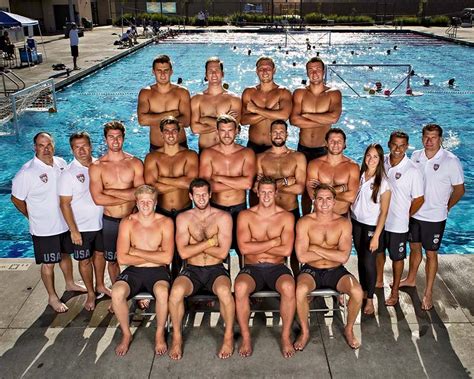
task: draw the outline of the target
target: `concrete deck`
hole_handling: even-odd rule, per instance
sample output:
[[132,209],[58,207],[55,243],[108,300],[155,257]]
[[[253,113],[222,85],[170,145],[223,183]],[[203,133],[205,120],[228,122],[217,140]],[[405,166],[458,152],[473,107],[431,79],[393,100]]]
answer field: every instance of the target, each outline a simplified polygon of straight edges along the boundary
[[[266,318],[260,313],[252,319],[254,355],[244,360],[235,353],[229,360],[221,361],[215,356],[224,331],[218,313],[193,315],[184,330],[185,345],[183,361],[176,362],[166,357],[156,357],[153,351],[154,321],[147,318],[134,323],[134,340],[128,354],[122,358],[115,357],[114,349],[121,337],[115,317],[107,312],[111,299],[99,301],[95,311],[89,313],[82,308],[86,296],[65,292],[63,297],[70,309],[66,314],[56,315],[46,304],[46,293],[40,278],[39,267],[29,260],[0,260],[0,285],[3,290],[0,296],[0,378],[34,377],[58,377],[79,378],[90,377],[113,378],[186,377],[352,377],[463,378],[472,377],[474,370],[474,304],[471,287],[474,255],[441,255],[439,271],[435,286],[433,311],[425,312],[420,309],[420,300],[424,286],[424,266],[420,267],[418,287],[401,293],[399,305],[391,309],[382,305],[389,292],[388,286],[377,292],[378,305],[376,317],[358,319],[355,329],[363,344],[358,351],[351,350],[346,344],[342,334],[343,326],[340,315],[311,316],[312,339],[304,352],[299,352],[293,359],[284,359],[280,354],[278,344],[280,331],[278,313]],[[355,257],[351,257],[347,267],[353,273],[357,273]],[[65,287],[58,268],[56,281],[59,292]],[[386,264],[386,284],[391,281],[390,266]],[[240,339],[238,329],[235,325],[236,350]],[[299,327],[295,321],[294,332]]]

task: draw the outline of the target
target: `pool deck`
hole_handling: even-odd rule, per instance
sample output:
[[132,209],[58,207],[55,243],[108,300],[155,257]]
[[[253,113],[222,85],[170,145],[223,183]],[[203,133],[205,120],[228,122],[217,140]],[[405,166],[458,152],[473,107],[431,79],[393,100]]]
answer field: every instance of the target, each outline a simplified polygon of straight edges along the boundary
[[[154,41],[150,39],[138,38],[139,44],[131,48],[123,49],[119,48],[113,44],[121,33],[121,28],[111,26],[95,27],[92,31],[85,31],[84,37],[80,38],[78,65],[82,69],[70,72],[69,76],[64,75],[54,79],[58,88],[65,86],[126,55]],[[20,68],[10,69],[23,80],[27,87],[48,79],[53,75],[57,74],[61,71],[54,71],[51,65],[61,63],[72,69],[72,58],[70,54],[69,40],[62,35],[43,37],[46,51],[46,59],[43,50],[43,44],[39,43],[37,50],[43,54],[44,63],[30,67],[26,65]],[[351,31],[396,32],[395,28],[387,26],[367,27],[353,27],[335,26],[330,28],[326,27],[320,28],[310,27],[308,31]],[[403,27],[403,32],[413,31],[417,33],[446,39],[445,27]],[[212,27],[206,28],[186,27],[186,32],[225,31],[251,32],[260,30],[254,27],[229,27]],[[455,42],[474,45],[474,28],[459,28]]]
[[[341,316],[311,316],[312,337],[306,349],[291,359],[284,359],[279,352],[278,342],[280,329],[278,314],[272,314],[265,320],[262,314],[253,318],[252,329],[254,355],[244,360],[236,354],[226,361],[220,361],[215,355],[223,334],[222,326],[217,313],[203,316],[202,312],[193,314],[184,330],[184,358],[179,363],[167,357],[158,357],[153,354],[154,322],[146,318],[141,322],[134,322],[134,340],[128,354],[122,358],[115,357],[114,350],[121,337],[115,317],[107,312],[111,299],[100,300],[94,312],[88,312],[83,309],[85,295],[64,292],[63,299],[69,307],[69,312],[57,316],[46,304],[46,293],[41,281],[39,269],[31,260],[0,259],[0,286],[2,290],[0,297],[0,365],[2,378],[34,377],[58,377],[79,378],[90,377],[113,378],[186,377],[358,377],[469,378],[474,374],[474,303],[472,291],[473,255],[441,255],[438,275],[435,286],[433,311],[425,312],[419,308],[424,286],[424,263],[420,268],[416,288],[401,292],[399,305],[387,309],[379,299],[375,317],[358,319],[354,331],[363,343],[358,351],[351,350],[343,340]],[[60,295],[64,287],[62,276],[57,267],[56,286]],[[387,285],[376,292],[377,299],[388,297],[390,289]],[[353,273],[357,273],[355,256],[345,266]],[[387,262],[385,280],[388,284],[391,279],[390,266]],[[239,328],[235,326],[236,349],[240,340]],[[293,332],[297,332],[296,321]]]
[[[358,318],[355,330],[364,345],[357,351],[352,350],[343,342],[341,317],[312,316],[312,338],[306,350],[288,361],[281,357],[278,347],[279,325],[278,316],[266,318],[257,316],[253,319],[254,355],[244,361],[236,354],[227,361],[220,361],[215,355],[222,336],[222,326],[216,313],[209,317],[198,313],[185,328],[185,356],[181,362],[175,362],[166,357],[156,357],[153,352],[154,322],[134,323],[135,338],[129,353],[123,358],[117,358],[113,351],[120,338],[116,319],[107,310],[111,299],[100,300],[94,313],[83,310],[84,295],[64,293],[63,297],[70,309],[66,314],[56,315],[46,304],[46,293],[41,281],[39,267],[30,259],[0,259],[0,378],[33,377],[108,378],[191,377],[378,377],[406,377],[461,378],[474,376],[474,298],[472,288],[474,255],[441,255],[434,295],[435,308],[427,313],[419,309],[424,287],[424,262],[420,268],[417,287],[401,293],[399,306],[387,309],[380,300],[375,318]],[[101,27],[87,33],[80,41],[79,71],[72,71],[70,78],[56,78],[57,86],[64,86],[92,72],[101,66],[130,52],[112,45],[121,28]],[[14,70],[29,86],[41,81],[58,72],[52,70],[51,64],[62,63],[72,67],[68,40],[58,36],[44,37],[48,59],[44,64]],[[412,30],[445,37],[445,28],[405,27],[404,31]],[[474,44],[474,29],[459,29],[457,38]],[[353,31],[388,31],[394,29],[387,27],[361,27],[349,29]],[[60,294],[64,287],[62,276],[57,268],[56,285]],[[352,256],[347,266],[351,272],[356,273],[356,259]],[[390,293],[387,286],[375,294],[381,299]],[[391,281],[390,264],[386,264],[386,284]],[[239,341],[239,327],[235,326],[236,348]],[[136,49],[152,41],[140,39]],[[222,30],[226,28],[206,28],[206,30]],[[333,30],[348,30],[335,26]],[[74,276],[79,279],[77,269]]]

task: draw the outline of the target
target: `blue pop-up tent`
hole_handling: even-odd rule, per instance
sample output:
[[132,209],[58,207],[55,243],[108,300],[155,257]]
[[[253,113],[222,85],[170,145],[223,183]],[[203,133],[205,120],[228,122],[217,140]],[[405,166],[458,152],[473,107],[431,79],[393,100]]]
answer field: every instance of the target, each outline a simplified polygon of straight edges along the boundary
[[6,28],[19,26],[24,27],[33,26],[37,25],[38,27],[42,44],[45,58],[46,60],[46,53],[44,45],[42,36],[41,29],[37,20],[32,19],[16,14],[4,11],[0,11],[0,27],[4,27]]

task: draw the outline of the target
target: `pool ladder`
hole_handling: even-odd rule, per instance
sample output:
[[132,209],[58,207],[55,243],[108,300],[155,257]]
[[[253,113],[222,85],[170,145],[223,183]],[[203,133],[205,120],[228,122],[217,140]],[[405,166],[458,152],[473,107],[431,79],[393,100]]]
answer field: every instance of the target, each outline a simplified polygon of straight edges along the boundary
[[[3,70],[0,70],[0,74],[2,79],[3,89],[4,96],[8,96],[10,94],[23,89],[26,87],[25,82],[17,75],[14,72],[4,68]],[[15,88],[8,88],[7,84],[9,83],[13,83],[14,87]]]
[[451,24],[446,30],[445,32],[448,37],[451,38],[456,38],[457,36],[458,25],[456,24]]

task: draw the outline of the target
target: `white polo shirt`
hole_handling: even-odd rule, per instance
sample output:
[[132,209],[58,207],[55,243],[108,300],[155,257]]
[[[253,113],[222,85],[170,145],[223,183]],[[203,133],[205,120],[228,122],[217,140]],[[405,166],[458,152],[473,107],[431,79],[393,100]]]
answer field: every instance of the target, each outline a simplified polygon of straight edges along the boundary
[[59,204],[59,198],[58,191],[60,174],[67,166],[66,162],[61,158],[57,157],[53,157],[53,167],[44,163],[36,157],[26,163],[15,176],[12,182],[12,195],[21,200],[26,202],[30,229],[31,234],[37,236],[48,236],[57,235],[67,231],[68,227],[63,217]]
[[393,168],[390,164],[389,154],[386,154],[384,162],[388,180],[391,190],[391,200],[388,214],[385,226],[385,230],[396,233],[406,233],[409,229],[409,212],[412,200],[424,195],[423,179],[422,174],[411,160],[405,155],[401,162]]
[[89,186],[90,181],[89,176],[88,167],[83,166],[78,160],[74,159],[68,166],[66,170],[62,173],[59,184],[59,196],[72,196],[71,205],[77,227],[80,232],[87,232],[102,230],[102,223],[103,207],[95,204],[90,193]]
[[442,148],[430,159],[427,158],[424,149],[418,150],[413,153],[411,159],[423,174],[424,182],[425,201],[420,209],[413,217],[422,221],[438,222],[443,221],[447,218],[448,214],[447,205],[452,192],[452,186],[464,183],[464,177],[462,165],[457,157],[452,153]]
[[386,191],[390,191],[390,187],[386,178],[382,178],[381,184],[377,196],[377,202],[373,203],[372,197],[373,185],[375,180],[375,176],[372,176],[369,180],[365,181],[365,174],[361,174],[359,189],[355,200],[351,207],[351,217],[359,222],[367,225],[376,226],[380,212],[380,201],[381,197]]

